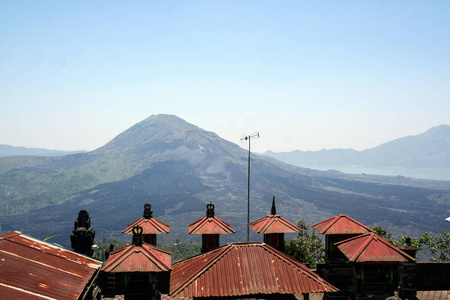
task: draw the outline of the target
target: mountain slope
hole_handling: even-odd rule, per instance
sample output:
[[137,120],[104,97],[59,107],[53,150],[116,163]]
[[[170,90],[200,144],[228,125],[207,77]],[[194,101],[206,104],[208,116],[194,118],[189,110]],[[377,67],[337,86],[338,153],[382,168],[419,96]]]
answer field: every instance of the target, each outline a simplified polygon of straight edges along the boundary
[[450,169],[450,125],[441,125],[432,128],[424,133],[419,135],[403,137],[370,149],[359,151],[351,149],[338,149],[314,151],[303,151],[297,150],[290,152],[286,152],[276,153],[269,151],[263,154],[276,158],[285,162],[299,166],[331,166],[354,165],[370,167],[399,167],[422,168],[445,168]]
[[[247,207],[247,151],[221,138],[214,133],[203,130],[174,116],[156,114],[128,129],[103,147],[91,152],[60,157],[27,159],[18,157],[0,159],[0,191],[1,213],[0,222],[4,231],[19,230],[37,237],[60,234],[54,241],[68,246],[68,239],[79,210],[84,209],[89,211],[98,238],[105,236],[121,236],[120,231],[142,215],[144,203],[151,203],[156,217],[172,225],[171,234],[161,239],[187,238],[187,225],[203,216],[206,209],[205,204],[211,201],[216,204],[216,215],[230,223],[237,233],[223,237],[222,242],[245,240]],[[379,224],[389,228],[391,232],[414,235],[425,231],[434,232],[440,231],[441,222],[450,211],[448,205],[440,204],[436,195],[450,193],[450,184],[446,182],[420,181],[403,178],[393,178],[370,176],[351,176],[336,172],[321,172],[287,165],[269,157],[252,155],[251,197],[250,220],[258,219],[269,212],[273,194],[277,196],[277,211],[294,224],[303,217],[308,223],[317,222],[338,213],[346,213],[369,225]],[[252,239],[261,239],[256,234],[252,234]]]

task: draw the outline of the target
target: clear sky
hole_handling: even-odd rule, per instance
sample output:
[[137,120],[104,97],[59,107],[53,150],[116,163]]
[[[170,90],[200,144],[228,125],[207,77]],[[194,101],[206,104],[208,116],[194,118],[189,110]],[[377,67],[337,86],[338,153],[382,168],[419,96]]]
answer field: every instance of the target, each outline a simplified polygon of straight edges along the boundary
[[0,0],[0,144],[63,150],[92,150],[101,146],[126,129],[153,114],[174,114],[202,128],[238,144],[242,135],[260,131],[261,138],[252,142],[252,150],[259,152],[342,148],[367,149],[402,136],[419,134],[434,126],[450,123],[450,1],[241,1],[34,1]]

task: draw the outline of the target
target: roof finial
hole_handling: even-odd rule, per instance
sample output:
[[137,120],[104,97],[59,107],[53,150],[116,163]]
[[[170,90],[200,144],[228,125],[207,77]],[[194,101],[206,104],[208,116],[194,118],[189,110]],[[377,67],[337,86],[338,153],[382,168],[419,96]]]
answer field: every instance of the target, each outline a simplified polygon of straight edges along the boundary
[[275,199],[275,196],[273,196],[273,200],[272,204],[271,213],[272,215],[276,215]]
[[215,205],[210,202],[211,203],[207,204],[207,209],[206,216],[209,217],[213,217],[215,216],[215,212],[214,211]]
[[143,240],[142,231],[143,233],[143,228],[140,226],[136,226],[132,228],[133,235],[132,244],[138,246],[142,246]]
[[144,212],[143,216],[145,219],[149,219],[153,217],[153,211],[151,209],[151,204],[148,203],[144,205]]

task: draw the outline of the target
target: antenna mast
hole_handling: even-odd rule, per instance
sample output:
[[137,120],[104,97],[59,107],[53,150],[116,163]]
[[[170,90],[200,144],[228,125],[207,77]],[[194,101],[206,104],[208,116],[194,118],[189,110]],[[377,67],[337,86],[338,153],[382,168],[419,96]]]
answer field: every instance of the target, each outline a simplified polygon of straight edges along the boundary
[[250,207],[250,152],[251,154],[250,147],[250,142],[252,138],[258,138],[260,137],[259,132],[257,132],[252,134],[251,134],[241,138],[241,142],[243,140],[247,141],[248,140],[248,183],[248,203],[247,222],[247,242],[249,242],[249,226],[248,226],[250,222],[249,223]]

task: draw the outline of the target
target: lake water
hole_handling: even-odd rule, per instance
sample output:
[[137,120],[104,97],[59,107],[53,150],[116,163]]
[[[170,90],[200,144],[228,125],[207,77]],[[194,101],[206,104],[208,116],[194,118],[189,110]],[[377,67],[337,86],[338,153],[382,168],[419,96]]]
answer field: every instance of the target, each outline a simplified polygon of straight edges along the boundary
[[348,165],[344,166],[301,166],[313,169],[325,171],[326,170],[337,170],[344,173],[353,174],[363,174],[361,173],[377,175],[395,176],[400,175],[406,177],[426,179],[439,180],[450,180],[450,169],[419,168],[388,167],[380,168],[371,167],[353,166]]

